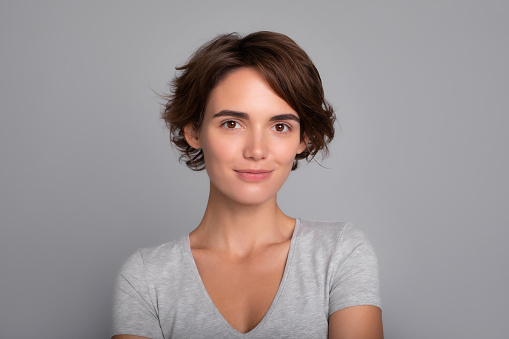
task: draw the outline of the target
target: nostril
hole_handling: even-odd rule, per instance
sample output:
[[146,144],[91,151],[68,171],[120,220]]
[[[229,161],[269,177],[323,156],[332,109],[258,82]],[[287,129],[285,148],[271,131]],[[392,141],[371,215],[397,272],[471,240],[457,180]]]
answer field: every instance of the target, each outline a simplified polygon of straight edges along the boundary
[[249,158],[256,160],[263,159],[267,157],[268,151],[268,146],[265,139],[263,135],[253,135],[246,140],[244,151],[244,157]]

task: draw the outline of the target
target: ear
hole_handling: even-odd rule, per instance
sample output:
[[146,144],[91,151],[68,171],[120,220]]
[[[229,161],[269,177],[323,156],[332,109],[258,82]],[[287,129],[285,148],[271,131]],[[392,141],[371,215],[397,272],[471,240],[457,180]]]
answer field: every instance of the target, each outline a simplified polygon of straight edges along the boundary
[[190,123],[184,126],[184,132],[185,138],[188,144],[192,147],[196,149],[200,149],[201,145],[199,137],[199,132],[196,128],[192,123]]
[[299,154],[306,150],[308,142],[309,142],[309,138],[304,134],[300,144],[299,145],[297,152],[297,154]]

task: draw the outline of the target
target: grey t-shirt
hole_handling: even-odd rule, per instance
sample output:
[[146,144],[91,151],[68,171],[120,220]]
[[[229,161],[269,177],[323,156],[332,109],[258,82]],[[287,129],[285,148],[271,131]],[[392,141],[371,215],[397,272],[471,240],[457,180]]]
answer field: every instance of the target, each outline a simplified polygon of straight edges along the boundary
[[189,235],[154,248],[139,250],[129,258],[120,271],[115,288],[113,313],[112,336],[118,334],[128,334],[160,339],[181,338],[328,338],[328,318],[333,312],[346,307],[357,305],[374,305],[380,307],[378,268],[376,256],[372,246],[364,234],[349,223],[308,221],[297,219],[282,280],[271,306],[259,324],[248,333],[241,333],[229,325],[212,302],[201,280],[191,252]]

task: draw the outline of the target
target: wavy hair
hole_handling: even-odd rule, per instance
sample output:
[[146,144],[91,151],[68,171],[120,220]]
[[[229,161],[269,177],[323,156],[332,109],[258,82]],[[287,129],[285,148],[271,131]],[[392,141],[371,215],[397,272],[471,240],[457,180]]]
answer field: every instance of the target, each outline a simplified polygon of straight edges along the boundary
[[161,115],[170,131],[170,139],[180,152],[180,161],[185,161],[186,165],[193,170],[198,171],[205,169],[203,151],[190,146],[185,139],[184,127],[190,123],[198,130],[203,121],[206,102],[213,88],[227,75],[238,68],[249,67],[259,71],[265,78],[271,88],[296,111],[300,119],[300,129],[301,141],[305,135],[308,139],[307,148],[295,157],[292,170],[297,168],[299,160],[304,159],[311,161],[320,150],[324,156],[328,155],[328,143],[334,138],[334,123],[336,119],[333,108],[325,99],[320,75],[309,57],[294,41],[284,34],[267,31],[259,31],[243,37],[237,33],[223,34],[206,43],[196,51],[185,65],[176,68],[178,73],[170,84],[170,95],[163,96],[165,103]]

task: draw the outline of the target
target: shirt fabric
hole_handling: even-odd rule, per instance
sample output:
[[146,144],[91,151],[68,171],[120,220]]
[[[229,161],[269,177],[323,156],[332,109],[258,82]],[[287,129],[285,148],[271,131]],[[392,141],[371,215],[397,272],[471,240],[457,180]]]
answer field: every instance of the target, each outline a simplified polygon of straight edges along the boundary
[[297,219],[281,283],[269,309],[258,325],[248,333],[241,333],[229,325],[212,302],[202,282],[193,258],[188,235],[157,247],[139,250],[128,259],[119,273],[115,287],[113,313],[112,336],[118,334],[128,334],[157,339],[184,338],[328,338],[328,318],[334,312],[346,307],[358,305],[373,305],[381,308],[377,260],[373,247],[364,234],[350,223],[308,221]]

